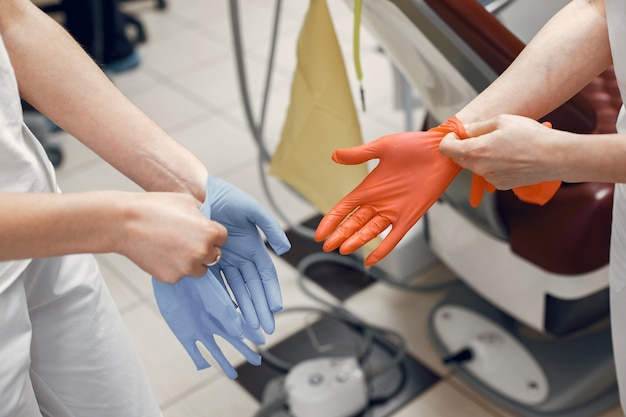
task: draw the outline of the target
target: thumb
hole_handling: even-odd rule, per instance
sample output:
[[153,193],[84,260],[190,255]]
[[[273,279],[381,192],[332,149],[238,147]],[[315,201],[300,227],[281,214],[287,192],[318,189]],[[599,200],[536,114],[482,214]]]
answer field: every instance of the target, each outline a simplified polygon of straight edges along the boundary
[[364,163],[372,159],[379,157],[377,142],[377,140],[365,144],[354,147],[335,150],[332,156],[333,161],[340,164],[349,165],[354,165]]
[[453,133],[449,133],[444,136],[439,145],[439,150],[442,155],[453,159],[457,158],[461,158],[465,152],[467,145],[466,141],[460,138],[457,134]]
[[467,134],[469,138],[480,136],[494,131],[498,129],[498,124],[497,119],[493,118],[488,120],[475,122],[465,125],[465,129]]
[[290,250],[291,244],[281,226],[275,218],[257,202],[255,209],[251,214],[250,221],[258,226],[262,230],[266,237],[269,244],[277,255],[281,255]]

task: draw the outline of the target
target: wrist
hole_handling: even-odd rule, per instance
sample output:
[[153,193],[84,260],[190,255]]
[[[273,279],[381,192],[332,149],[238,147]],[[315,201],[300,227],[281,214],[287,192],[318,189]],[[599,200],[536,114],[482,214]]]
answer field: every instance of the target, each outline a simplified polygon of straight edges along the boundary
[[135,231],[140,223],[143,210],[141,202],[142,193],[120,192],[115,191],[111,193],[108,203],[102,214],[102,246],[103,252],[113,252],[126,255],[128,249],[127,245],[132,244]]

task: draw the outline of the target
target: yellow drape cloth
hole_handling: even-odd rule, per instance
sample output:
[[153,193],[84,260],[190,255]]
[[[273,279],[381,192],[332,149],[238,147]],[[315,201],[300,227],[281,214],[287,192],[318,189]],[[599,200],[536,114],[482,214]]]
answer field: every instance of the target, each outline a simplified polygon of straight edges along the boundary
[[360,127],[341,52],[328,8],[325,0],[311,0],[297,43],[297,64],[292,85],[291,98],[279,145],[270,163],[270,174],[281,179],[295,189],[323,214],[327,213],[336,203],[353,189],[368,174],[367,165],[345,166],[332,162],[331,155],[335,149],[356,146],[362,144]]

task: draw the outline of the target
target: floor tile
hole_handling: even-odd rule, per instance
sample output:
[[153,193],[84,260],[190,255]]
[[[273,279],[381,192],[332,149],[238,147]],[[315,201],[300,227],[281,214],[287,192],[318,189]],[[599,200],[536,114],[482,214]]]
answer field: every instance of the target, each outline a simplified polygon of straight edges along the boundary
[[259,406],[258,402],[249,394],[235,382],[234,382],[222,376],[192,389],[184,397],[184,401],[173,402],[170,406],[164,406],[163,411],[164,417],[196,417],[219,416],[252,416],[258,410]]
[[[429,314],[432,309],[446,293],[446,290],[422,293],[418,291],[411,291],[396,289],[385,283],[380,282],[358,293],[346,302],[346,308],[363,320],[373,324],[394,330],[402,335],[405,339],[408,351],[422,362],[441,375],[447,375],[451,370],[442,364],[441,357],[430,340],[429,321]],[[434,267],[425,274],[425,278],[443,282],[454,278],[446,268],[439,265]],[[429,272],[433,277],[427,276]]]
[[218,176],[244,163],[249,164],[256,159],[257,151],[246,130],[239,128],[219,117],[212,115],[198,118],[194,123],[179,127],[175,129],[170,129],[170,133],[184,146],[192,152],[197,158],[201,160],[212,174]]
[[396,417],[433,416],[452,416],[475,417],[500,417],[500,415],[485,408],[468,397],[448,383],[444,381],[439,383],[407,405],[393,416]]
[[178,398],[192,388],[220,376],[219,371],[211,368],[200,371],[196,370],[192,361],[158,312],[146,305],[141,305],[136,308],[123,314],[123,319],[128,329],[135,347],[139,354],[153,387],[157,399],[161,405],[170,403],[174,399]]
[[166,130],[177,126],[181,126],[203,115],[208,114],[206,109],[191,98],[178,91],[175,87],[168,83],[162,83],[154,86],[148,90],[143,90],[127,95],[142,111],[158,122],[160,126]]
[[141,303],[141,299],[140,295],[133,291],[126,282],[127,278],[120,275],[116,268],[116,266],[105,262],[97,256],[96,257],[105,282],[111,293],[119,310],[122,314],[126,311],[135,307],[139,303]]

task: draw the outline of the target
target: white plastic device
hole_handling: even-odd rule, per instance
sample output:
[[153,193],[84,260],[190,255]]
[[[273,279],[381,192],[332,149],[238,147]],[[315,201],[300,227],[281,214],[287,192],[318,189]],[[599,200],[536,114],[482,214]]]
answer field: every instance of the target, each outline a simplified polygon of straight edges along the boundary
[[287,393],[287,402],[292,417],[351,417],[362,411],[368,404],[368,390],[365,375],[355,357],[334,357],[332,358],[319,358],[302,361],[296,365],[290,370],[285,379],[285,389]]

